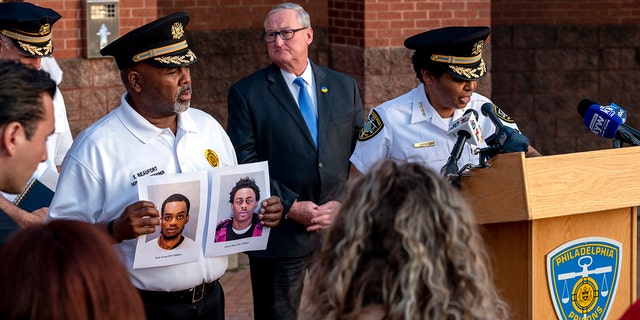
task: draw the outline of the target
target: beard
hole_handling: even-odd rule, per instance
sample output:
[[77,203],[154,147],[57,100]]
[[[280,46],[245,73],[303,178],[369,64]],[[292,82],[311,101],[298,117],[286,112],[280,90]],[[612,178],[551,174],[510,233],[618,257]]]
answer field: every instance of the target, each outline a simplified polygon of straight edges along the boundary
[[174,102],[173,111],[176,113],[181,113],[187,110],[190,106],[190,100],[182,100],[181,97],[184,94],[190,94],[191,92],[191,87],[190,85],[186,85],[181,88],[181,89],[176,95]]

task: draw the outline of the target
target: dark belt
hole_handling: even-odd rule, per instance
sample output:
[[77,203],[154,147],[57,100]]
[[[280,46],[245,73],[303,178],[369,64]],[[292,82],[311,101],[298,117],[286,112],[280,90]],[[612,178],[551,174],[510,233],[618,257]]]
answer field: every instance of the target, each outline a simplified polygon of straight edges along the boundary
[[219,280],[214,280],[216,281],[201,284],[192,288],[180,291],[167,292],[159,291],[138,290],[142,298],[145,303],[164,304],[187,303],[194,303],[199,301],[217,286],[219,286]]

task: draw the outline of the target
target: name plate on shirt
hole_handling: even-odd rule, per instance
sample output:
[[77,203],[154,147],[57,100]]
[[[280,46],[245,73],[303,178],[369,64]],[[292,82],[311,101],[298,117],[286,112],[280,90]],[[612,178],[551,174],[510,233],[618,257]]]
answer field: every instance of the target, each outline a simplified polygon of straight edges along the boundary
[[433,141],[427,141],[425,142],[418,142],[413,144],[414,148],[418,148],[429,147],[435,146],[435,142]]

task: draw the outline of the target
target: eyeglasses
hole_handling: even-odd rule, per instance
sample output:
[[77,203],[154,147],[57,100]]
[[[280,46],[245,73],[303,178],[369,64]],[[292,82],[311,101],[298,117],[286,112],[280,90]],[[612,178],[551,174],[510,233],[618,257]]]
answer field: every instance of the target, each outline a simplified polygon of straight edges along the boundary
[[264,33],[263,38],[265,42],[270,43],[276,41],[277,36],[280,35],[281,39],[284,40],[289,40],[293,38],[296,32],[309,28],[307,27],[301,27],[303,28],[293,29],[284,29],[280,31],[275,32],[273,31]]

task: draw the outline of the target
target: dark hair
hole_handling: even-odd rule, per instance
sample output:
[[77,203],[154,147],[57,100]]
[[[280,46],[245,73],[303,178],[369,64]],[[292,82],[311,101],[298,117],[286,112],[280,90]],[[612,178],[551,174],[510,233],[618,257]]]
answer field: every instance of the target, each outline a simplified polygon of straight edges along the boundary
[[44,119],[46,112],[42,102],[42,94],[47,93],[53,98],[56,91],[56,83],[50,78],[48,73],[44,71],[30,69],[23,65],[12,60],[0,59],[0,127],[12,122],[18,122],[23,126],[25,133],[27,139],[31,139],[37,128],[39,122]]
[[441,64],[430,59],[431,53],[425,51],[417,50],[412,54],[411,60],[417,79],[422,83],[424,83],[424,80],[422,76],[422,70],[426,70],[429,73],[436,78],[440,77],[444,74],[444,70]]
[[187,210],[186,214],[188,215],[190,210],[190,203],[189,199],[185,196],[181,194],[176,194],[171,195],[166,199],[164,201],[161,208],[161,215],[164,215],[164,209],[167,203],[172,202],[185,202],[186,204]]
[[230,193],[230,196],[229,203],[233,203],[234,201],[234,197],[236,193],[239,189],[249,188],[253,189],[254,192],[256,197],[257,202],[260,198],[260,192],[259,188],[255,182],[254,179],[247,177],[240,179],[232,189]]
[[46,224],[32,226],[18,232],[0,249],[0,319],[33,319],[72,320],[93,319],[97,320],[120,319],[144,319],[145,315],[143,304],[137,290],[132,284],[124,267],[105,232],[88,223],[70,220],[56,220]]

